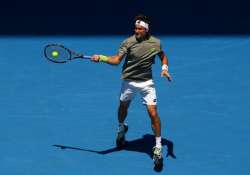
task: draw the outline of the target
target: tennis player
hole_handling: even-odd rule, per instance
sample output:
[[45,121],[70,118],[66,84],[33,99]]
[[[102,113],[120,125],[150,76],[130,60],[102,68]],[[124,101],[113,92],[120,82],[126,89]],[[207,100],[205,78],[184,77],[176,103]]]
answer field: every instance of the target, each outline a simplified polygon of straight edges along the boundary
[[156,141],[156,144],[153,148],[153,156],[157,156],[158,158],[162,158],[161,130],[161,121],[157,111],[157,101],[156,92],[154,84],[152,77],[152,65],[154,62],[155,56],[159,56],[162,64],[161,70],[162,68],[161,76],[166,77],[169,81],[173,80],[168,70],[168,60],[166,55],[162,49],[161,45],[160,40],[150,35],[149,30],[149,26],[150,22],[147,16],[142,15],[138,15],[135,19],[135,26],[134,35],[124,40],[121,44],[117,55],[113,56],[97,55],[92,56],[91,60],[95,62],[104,62],[113,65],[117,65],[125,58],[124,64],[123,66],[121,80],[122,78],[122,83],[120,95],[120,104],[118,110],[118,120],[119,124],[116,143],[118,148],[121,148],[125,146],[125,135],[128,130],[128,126],[125,122],[126,117],[128,113],[128,109],[131,101],[138,92],[142,98],[142,103],[146,106],[151,122],[152,129],[154,133]]

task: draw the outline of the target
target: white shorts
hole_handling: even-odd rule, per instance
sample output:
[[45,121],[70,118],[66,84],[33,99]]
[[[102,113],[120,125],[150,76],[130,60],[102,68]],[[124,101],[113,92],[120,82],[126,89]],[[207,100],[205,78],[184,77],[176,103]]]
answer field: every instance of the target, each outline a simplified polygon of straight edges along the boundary
[[155,105],[157,104],[156,91],[155,89],[153,80],[151,79],[152,80],[142,81],[144,82],[131,81],[123,80],[122,83],[121,91],[120,96],[120,100],[123,101],[123,102],[132,100],[137,93],[141,93],[140,94],[142,98],[142,103],[146,105]]

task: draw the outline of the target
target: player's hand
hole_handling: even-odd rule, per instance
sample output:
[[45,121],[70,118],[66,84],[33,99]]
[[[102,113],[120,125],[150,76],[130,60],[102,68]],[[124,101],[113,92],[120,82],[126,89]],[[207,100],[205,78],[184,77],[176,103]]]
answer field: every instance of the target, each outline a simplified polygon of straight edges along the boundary
[[100,56],[98,55],[94,55],[91,57],[91,61],[98,62],[99,62]]
[[169,80],[167,81],[172,81],[172,77],[171,76],[167,70],[163,70],[161,73],[161,77],[165,77]]

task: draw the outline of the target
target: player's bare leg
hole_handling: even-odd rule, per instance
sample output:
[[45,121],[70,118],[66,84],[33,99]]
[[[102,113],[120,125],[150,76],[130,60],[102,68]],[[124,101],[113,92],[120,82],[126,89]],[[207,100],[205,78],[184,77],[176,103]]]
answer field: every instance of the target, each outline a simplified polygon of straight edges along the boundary
[[159,115],[158,117],[157,109],[156,105],[147,105],[148,114],[149,114],[151,121],[152,131],[153,129],[154,134],[156,137],[160,137],[161,135],[161,121]]
[[162,168],[163,162],[162,152],[161,135],[161,121],[159,116],[157,112],[157,106],[155,105],[147,105],[147,110],[151,120],[152,131],[153,130],[156,140],[156,144],[153,148],[153,159],[155,163],[155,165],[160,167],[161,168]]

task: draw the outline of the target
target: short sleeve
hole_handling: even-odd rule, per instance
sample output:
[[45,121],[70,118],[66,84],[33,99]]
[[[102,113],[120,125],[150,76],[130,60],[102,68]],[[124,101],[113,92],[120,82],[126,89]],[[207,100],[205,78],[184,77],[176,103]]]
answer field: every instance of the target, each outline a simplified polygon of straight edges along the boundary
[[118,53],[118,55],[123,55],[127,54],[127,50],[128,48],[126,40],[124,41],[120,44],[120,45]]

